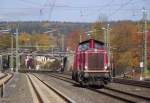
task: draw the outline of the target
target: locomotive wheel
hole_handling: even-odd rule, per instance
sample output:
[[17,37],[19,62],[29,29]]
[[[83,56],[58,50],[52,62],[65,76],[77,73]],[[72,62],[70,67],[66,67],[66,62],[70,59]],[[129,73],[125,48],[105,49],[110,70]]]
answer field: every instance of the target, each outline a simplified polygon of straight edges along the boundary
[[85,87],[87,84],[85,80],[84,79],[83,74],[84,73],[80,72],[78,74],[78,81],[82,87]]
[[87,81],[84,81],[80,82],[80,84],[82,87],[86,87],[89,86],[88,82]]
[[72,75],[72,80],[75,80],[75,74],[73,70]]
[[82,74],[84,73],[78,72],[77,78],[78,82],[82,82],[83,80],[83,75]]
[[78,81],[78,76],[77,72],[74,72],[74,77],[75,81],[79,82]]

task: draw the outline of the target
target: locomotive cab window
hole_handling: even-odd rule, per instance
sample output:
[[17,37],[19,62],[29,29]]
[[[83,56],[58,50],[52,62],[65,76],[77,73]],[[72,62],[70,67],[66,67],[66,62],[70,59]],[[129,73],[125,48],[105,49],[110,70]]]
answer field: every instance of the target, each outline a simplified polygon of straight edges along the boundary
[[104,47],[105,46],[99,43],[95,43],[95,48],[99,49],[103,49]]
[[89,49],[89,43],[83,43],[85,44],[81,44],[79,47],[80,51],[84,51],[88,49]]

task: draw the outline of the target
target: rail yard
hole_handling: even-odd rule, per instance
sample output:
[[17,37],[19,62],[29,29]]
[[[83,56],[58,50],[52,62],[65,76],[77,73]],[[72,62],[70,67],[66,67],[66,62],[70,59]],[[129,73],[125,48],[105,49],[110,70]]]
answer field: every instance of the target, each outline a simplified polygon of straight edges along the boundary
[[150,103],[150,5],[150,0],[0,0],[0,103]]

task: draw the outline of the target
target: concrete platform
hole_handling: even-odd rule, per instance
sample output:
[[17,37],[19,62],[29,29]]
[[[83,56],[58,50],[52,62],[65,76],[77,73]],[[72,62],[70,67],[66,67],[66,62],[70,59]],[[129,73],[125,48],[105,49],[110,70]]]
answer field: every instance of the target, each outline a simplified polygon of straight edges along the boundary
[[5,74],[0,72],[0,78],[4,76]]
[[33,103],[32,95],[31,95],[27,80],[26,75],[22,73],[14,73],[14,77],[7,83],[4,90],[5,90],[4,95],[3,97],[0,97],[0,103]]

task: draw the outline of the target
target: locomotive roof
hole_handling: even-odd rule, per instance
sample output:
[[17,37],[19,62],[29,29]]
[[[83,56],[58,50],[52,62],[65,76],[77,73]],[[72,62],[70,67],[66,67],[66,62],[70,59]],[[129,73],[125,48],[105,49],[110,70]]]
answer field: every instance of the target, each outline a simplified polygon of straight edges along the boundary
[[[101,45],[104,45],[104,42],[93,39],[95,43],[97,43]],[[87,43],[89,43],[91,39],[84,41],[78,44],[81,45]]]

